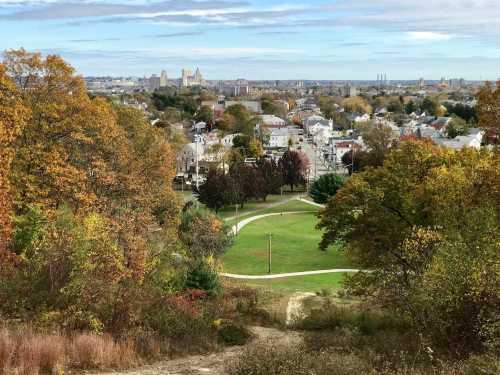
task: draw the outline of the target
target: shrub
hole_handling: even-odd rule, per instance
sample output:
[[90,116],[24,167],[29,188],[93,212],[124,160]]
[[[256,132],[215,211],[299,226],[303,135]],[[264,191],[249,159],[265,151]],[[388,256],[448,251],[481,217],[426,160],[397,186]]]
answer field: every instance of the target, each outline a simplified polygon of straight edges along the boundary
[[344,182],[343,178],[337,174],[331,173],[332,174],[327,174],[320,177],[312,185],[309,193],[310,195],[316,203],[323,204],[327,203],[329,199],[335,195],[339,189],[343,186]]
[[205,291],[212,296],[216,295],[220,292],[221,286],[220,287],[219,277],[214,265],[208,260],[204,259],[204,260],[195,261],[194,265],[191,268],[188,272],[186,280],[185,287],[189,289],[199,289]]

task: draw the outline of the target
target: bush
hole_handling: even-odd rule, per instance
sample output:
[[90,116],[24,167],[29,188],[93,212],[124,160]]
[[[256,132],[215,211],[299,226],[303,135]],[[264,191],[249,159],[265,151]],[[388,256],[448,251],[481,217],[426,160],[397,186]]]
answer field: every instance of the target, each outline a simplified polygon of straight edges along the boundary
[[212,296],[216,295],[220,292],[221,288],[219,277],[214,265],[208,260],[198,260],[194,264],[188,272],[185,284],[185,287],[189,289],[195,289],[202,290],[206,292]]
[[327,174],[322,176],[314,182],[311,188],[309,193],[310,195],[316,203],[323,204],[327,203],[329,199],[335,195],[339,189],[343,186],[344,182],[343,178],[341,176],[331,173],[333,174]]

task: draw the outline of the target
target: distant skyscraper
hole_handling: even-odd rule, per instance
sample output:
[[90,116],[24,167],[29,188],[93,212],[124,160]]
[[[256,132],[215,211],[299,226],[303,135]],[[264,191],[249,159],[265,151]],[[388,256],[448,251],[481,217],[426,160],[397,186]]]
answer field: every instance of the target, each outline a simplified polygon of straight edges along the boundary
[[168,85],[168,78],[167,74],[165,70],[162,70],[160,78],[160,87],[167,87]]
[[357,96],[357,88],[349,83],[346,84],[346,85],[341,88],[341,95],[345,97],[352,97]]
[[197,68],[195,73],[193,76],[193,74],[190,70],[184,69],[182,71],[182,86],[184,87],[197,86],[202,86],[206,83],[205,82],[199,68]]
[[421,89],[423,89],[425,86],[425,82],[424,78],[420,78],[418,83],[418,87]]
[[148,87],[150,91],[154,91],[160,88],[160,84],[161,78],[154,74],[148,80]]

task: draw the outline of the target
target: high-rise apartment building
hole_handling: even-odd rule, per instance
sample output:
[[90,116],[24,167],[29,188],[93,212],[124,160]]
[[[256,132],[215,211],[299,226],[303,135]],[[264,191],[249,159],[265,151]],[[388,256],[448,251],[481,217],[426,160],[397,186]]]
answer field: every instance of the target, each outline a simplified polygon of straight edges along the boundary
[[160,78],[160,87],[167,87],[168,85],[168,78],[167,74],[165,70],[162,70]]

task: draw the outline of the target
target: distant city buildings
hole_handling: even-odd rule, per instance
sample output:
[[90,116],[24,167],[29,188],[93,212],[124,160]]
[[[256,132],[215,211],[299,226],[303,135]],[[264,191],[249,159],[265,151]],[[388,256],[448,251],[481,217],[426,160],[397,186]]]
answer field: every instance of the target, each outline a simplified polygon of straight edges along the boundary
[[155,74],[154,74],[149,78],[148,83],[148,87],[149,91],[153,92],[157,90],[161,87],[161,77],[159,77]]
[[168,85],[168,78],[167,74],[165,70],[162,70],[160,78],[160,87],[167,87]]
[[197,68],[193,76],[193,72],[187,69],[182,69],[182,74],[181,83],[182,87],[202,86],[206,84],[199,68]]
[[354,97],[358,95],[358,93],[357,88],[349,83],[346,84],[346,85],[341,88],[341,96],[348,97]]

